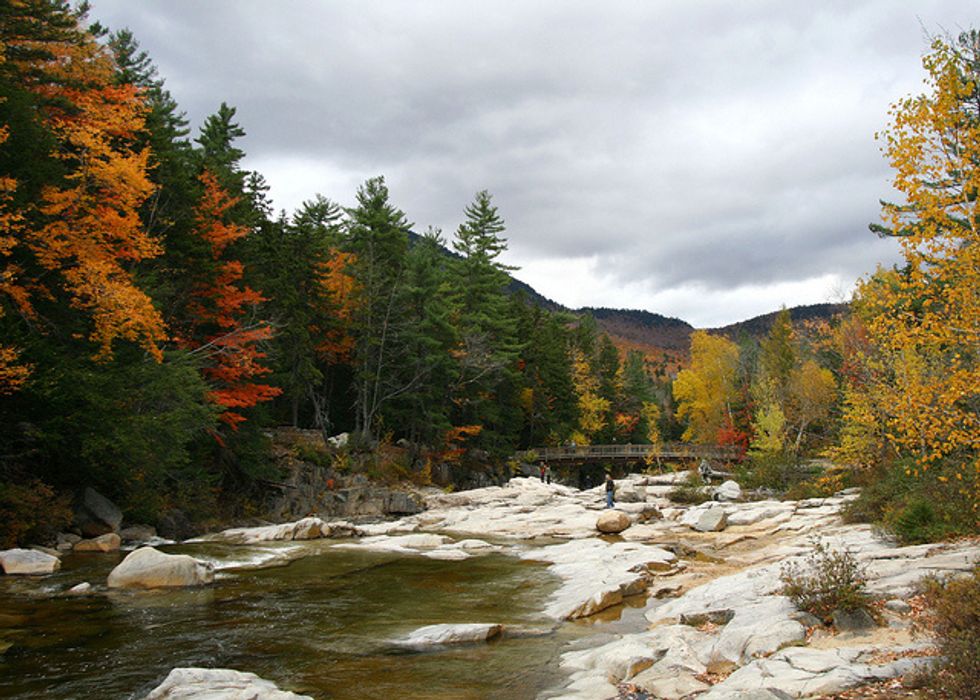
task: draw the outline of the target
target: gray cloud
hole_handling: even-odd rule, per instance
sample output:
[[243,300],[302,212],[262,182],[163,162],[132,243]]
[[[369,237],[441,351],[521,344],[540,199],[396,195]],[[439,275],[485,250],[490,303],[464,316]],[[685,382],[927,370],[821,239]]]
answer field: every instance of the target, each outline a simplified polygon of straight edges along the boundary
[[[878,241],[866,229],[878,214],[877,199],[890,197],[889,173],[872,135],[885,125],[889,103],[921,87],[920,54],[927,48],[922,28],[955,30],[971,21],[973,5],[965,0],[917,2],[917,14],[887,0],[825,2],[816,7],[776,1],[632,3],[460,1],[260,2],[256,0],[95,0],[93,15],[113,28],[129,26],[154,59],[172,92],[196,125],[223,100],[238,107],[250,164],[266,173],[279,206],[292,208],[316,192],[350,203],[358,181],[385,173],[395,201],[421,229],[433,223],[451,234],[476,190],[488,188],[508,223],[509,261],[527,267],[523,279],[563,302],[640,306],[705,324],[824,298],[830,276],[846,286],[879,263],[896,260],[895,243]],[[589,278],[540,276],[550,261],[568,261],[567,269],[591,270]],[[742,300],[717,308],[719,295]]]

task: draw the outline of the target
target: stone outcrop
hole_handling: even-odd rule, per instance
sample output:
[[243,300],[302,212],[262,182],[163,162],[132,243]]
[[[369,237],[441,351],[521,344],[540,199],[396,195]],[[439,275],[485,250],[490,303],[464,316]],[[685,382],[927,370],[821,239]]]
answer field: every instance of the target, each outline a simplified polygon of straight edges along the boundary
[[123,518],[122,513],[117,506],[92,488],[85,488],[75,510],[75,523],[84,537],[93,538],[111,532],[118,532]]
[[107,583],[110,588],[128,588],[143,589],[196,586],[210,584],[214,579],[214,565],[186,555],[171,555],[160,552],[151,547],[143,547],[132,552],[117,566],[109,574]]
[[227,669],[176,668],[171,671],[163,682],[146,696],[145,700],[314,700],[310,697],[281,690],[272,682],[261,678],[254,674]]
[[596,522],[596,528],[601,532],[611,534],[621,533],[631,525],[631,520],[628,514],[621,511],[609,509],[603,512],[598,518]]
[[0,552],[0,565],[6,575],[45,575],[50,574],[60,569],[61,565],[60,559],[56,556],[32,549],[25,549],[15,548]]

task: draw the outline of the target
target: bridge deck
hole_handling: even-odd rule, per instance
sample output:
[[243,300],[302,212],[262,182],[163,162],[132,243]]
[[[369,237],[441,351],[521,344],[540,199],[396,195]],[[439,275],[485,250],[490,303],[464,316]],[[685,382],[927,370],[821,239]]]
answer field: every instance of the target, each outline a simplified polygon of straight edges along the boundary
[[666,443],[658,445],[635,445],[631,444],[595,445],[539,448],[534,450],[538,462],[557,462],[566,461],[585,462],[608,461],[637,461],[649,458],[702,459],[730,461],[738,459],[740,452],[739,448],[731,446],[699,445],[684,443]]

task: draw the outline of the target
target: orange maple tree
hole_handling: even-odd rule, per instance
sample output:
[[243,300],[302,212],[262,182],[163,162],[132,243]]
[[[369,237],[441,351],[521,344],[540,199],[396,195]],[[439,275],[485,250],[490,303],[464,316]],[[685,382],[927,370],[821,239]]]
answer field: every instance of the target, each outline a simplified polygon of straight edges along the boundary
[[240,261],[224,258],[229,245],[247,234],[247,228],[227,220],[226,212],[238,202],[220,184],[213,174],[206,170],[199,177],[204,190],[195,212],[196,229],[199,236],[208,243],[216,267],[211,278],[197,287],[194,300],[189,306],[190,328],[189,339],[179,339],[180,344],[208,357],[211,362],[203,371],[211,386],[209,399],[222,410],[220,419],[234,429],[247,418],[234,409],[248,408],[273,398],[282,392],[279,388],[256,382],[255,378],[268,374],[271,370],[260,363],[265,354],[260,348],[260,343],[272,337],[272,328],[267,322],[249,320],[248,315],[264,298],[242,282],[243,267]]
[[[34,318],[37,299],[56,300],[64,294],[69,305],[86,313],[92,324],[87,336],[97,346],[96,359],[108,359],[117,338],[136,342],[158,361],[162,357],[159,345],[165,338],[164,322],[148,296],[135,284],[130,268],[135,263],[161,254],[159,243],[144,231],[137,210],[153,190],[147,175],[148,152],[134,147],[134,136],[144,125],[147,108],[135,86],[113,84],[114,66],[110,53],[77,25],[42,37],[10,31],[1,47],[5,72],[19,89],[34,96],[36,118],[56,143],[49,156],[63,166],[61,177],[42,186],[38,199],[17,209],[8,206],[18,183],[9,176],[0,180],[0,293],[26,318]],[[11,377],[10,358],[17,353],[9,348],[3,352],[0,367],[6,367],[5,387],[23,377],[23,367]],[[11,9],[23,12],[22,22],[11,22],[9,27],[32,27],[29,4],[16,2]],[[0,141],[11,135],[4,129]]]

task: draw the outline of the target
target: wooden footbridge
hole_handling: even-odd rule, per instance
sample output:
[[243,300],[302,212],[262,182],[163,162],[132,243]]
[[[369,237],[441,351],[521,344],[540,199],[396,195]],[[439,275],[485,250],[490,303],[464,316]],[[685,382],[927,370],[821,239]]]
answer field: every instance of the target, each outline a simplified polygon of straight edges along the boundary
[[702,460],[728,462],[737,461],[742,455],[740,448],[733,446],[707,445],[698,445],[686,443],[665,443],[656,445],[615,444],[611,445],[593,445],[537,448],[529,451],[532,457],[529,461],[559,465],[612,464],[623,464],[641,462],[650,463],[665,459],[698,461]]

